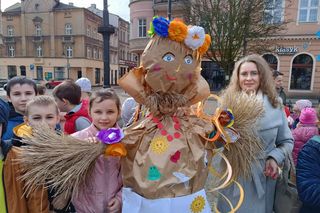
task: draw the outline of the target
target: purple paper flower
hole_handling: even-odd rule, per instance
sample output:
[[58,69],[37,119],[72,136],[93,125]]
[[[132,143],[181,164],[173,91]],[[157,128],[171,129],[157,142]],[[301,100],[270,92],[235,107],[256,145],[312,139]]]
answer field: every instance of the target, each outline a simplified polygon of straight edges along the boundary
[[114,144],[119,142],[123,139],[124,135],[123,131],[121,129],[117,128],[110,128],[106,130],[100,130],[96,135],[99,140],[105,144]]
[[162,37],[168,37],[168,33],[169,25],[170,22],[166,19],[162,17],[158,17],[154,18],[152,22],[154,27],[154,29],[157,34],[158,35]]

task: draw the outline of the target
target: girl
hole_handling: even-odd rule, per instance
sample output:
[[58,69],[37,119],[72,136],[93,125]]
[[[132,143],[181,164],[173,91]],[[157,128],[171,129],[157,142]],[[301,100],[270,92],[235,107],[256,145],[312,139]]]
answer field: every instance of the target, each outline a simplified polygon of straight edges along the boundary
[[[80,187],[78,195],[73,197],[72,201],[78,213],[103,213],[105,212],[116,213],[121,211],[121,194],[122,182],[120,172],[120,158],[116,157],[111,157],[105,158],[102,154],[96,161],[92,174],[83,187]],[[89,112],[92,119],[92,124],[87,128],[71,135],[77,138],[89,140],[97,134],[101,130],[114,127],[118,127],[117,122],[120,117],[120,99],[114,91],[110,89],[103,89],[93,93],[90,99],[89,106]]]
[[297,162],[298,154],[302,148],[304,144],[306,144],[309,139],[316,135],[319,135],[317,124],[318,121],[317,114],[316,110],[312,108],[303,108],[301,112],[299,118],[299,122],[296,128],[292,132],[294,140],[293,157],[293,159],[296,166]]

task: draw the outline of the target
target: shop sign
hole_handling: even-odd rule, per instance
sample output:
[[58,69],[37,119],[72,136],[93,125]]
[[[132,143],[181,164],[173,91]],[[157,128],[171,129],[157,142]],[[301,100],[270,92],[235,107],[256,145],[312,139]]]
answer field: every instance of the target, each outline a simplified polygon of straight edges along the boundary
[[276,47],[276,53],[279,55],[293,55],[297,53],[298,51],[298,47],[293,46],[291,47]]

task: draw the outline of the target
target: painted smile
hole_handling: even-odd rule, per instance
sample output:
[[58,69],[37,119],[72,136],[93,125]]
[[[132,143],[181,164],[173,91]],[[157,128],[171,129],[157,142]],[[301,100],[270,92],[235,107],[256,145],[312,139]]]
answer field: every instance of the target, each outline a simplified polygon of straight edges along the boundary
[[177,78],[169,75],[166,71],[165,74],[165,76],[167,80],[172,81],[178,80],[177,79]]

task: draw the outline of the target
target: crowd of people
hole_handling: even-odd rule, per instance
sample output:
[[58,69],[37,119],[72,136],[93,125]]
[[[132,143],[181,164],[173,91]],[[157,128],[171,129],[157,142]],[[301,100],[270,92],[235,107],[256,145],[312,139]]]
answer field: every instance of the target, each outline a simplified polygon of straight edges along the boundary
[[[111,89],[102,89],[92,92],[90,81],[86,78],[81,78],[76,81],[67,80],[54,88],[51,95],[45,95],[45,88],[37,87],[33,81],[25,77],[15,77],[10,79],[6,87],[8,101],[0,100],[0,115],[1,159],[0,170],[2,177],[0,187],[0,212],[18,213],[43,212],[121,212],[122,200],[121,192],[122,186],[120,159],[116,157],[105,157],[101,155],[96,162],[89,183],[80,188],[80,192],[75,196],[66,195],[56,196],[53,189],[43,187],[38,189],[29,195],[24,193],[24,183],[19,179],[21,165],[15,162],[21,146],[25,146],[20,139],[30,135],[33,128],[46,125],[53,131],[65,133],[79,139],[87,139],[89,143],[99,130],[122,126],[126,127],[133,123],[139,106],[132,97],[121,104],[118,95]],[[224,92],[244,92],[255,95],[263,103],[264,115],[259,120],[257,131],[263,145],[263,151],[251,165],[251,178],[241,177],[237,180],[242,186],[245,192],[244,202],[238,212],[272,213],[277,179],[281,174],[281,167],[288,153],[292,153],[297,170],[297,186],[301,200],[303,204],[301,211],[308,212],[320,212],[319,186],[320,180],[319,176],[320,166],[319,160],[320,154],[319,123],[319,113],[309,100],[298,100],[293,107],[293,112],[285,113],[286,96],[281,85],[282,73],[276,71],[272,73],[266,61],[258,55],[250,55],[243,58],[236,63],[230,83]],[[239,189],[231,185],[221,191],[232,203],[236,203],[240,195]],[[230,212],[228,203],[222,199],[218,201],[218,209],[222,212]]]

